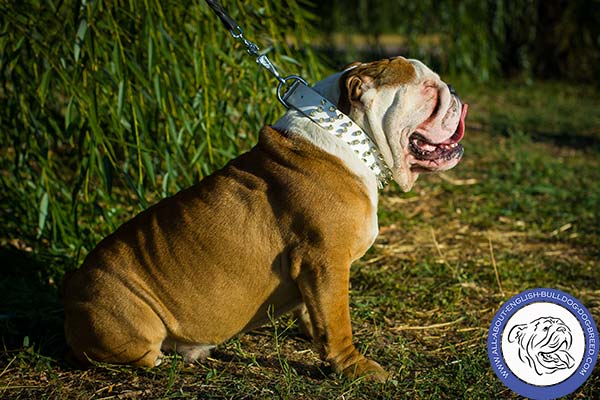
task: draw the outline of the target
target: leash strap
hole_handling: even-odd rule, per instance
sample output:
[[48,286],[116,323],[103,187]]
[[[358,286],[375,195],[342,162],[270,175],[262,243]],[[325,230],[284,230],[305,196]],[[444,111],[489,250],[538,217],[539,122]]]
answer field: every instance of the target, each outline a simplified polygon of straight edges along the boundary
[[277,89],[277,98],[287,109],[292,108],[298,111],[322,128],[328,131],[348,144],[357,156],[374,172],[377,177],[379,187],[382,188],[387,182],[391,173],[379,151],[372,141],[364,131],[346,115],[338,110],[335,105],[311,88],[303,78],[297,75],[290,75],[286,77],[282,77],[266,55],[259,53],[259,47],[254,43],[246,39],[241,28],[226,12],[217,0],[206,0],[207,4],[215,13],[234,39],[242,41],[249,55],[256,57],[256,62],[272,74],[279,82]]
[[225,27],[230,33],[234,39],[239,40],[246,46],[246,50],[249,55],[256,57],[256,62],[272,74],[277,78],[282,87],[292,80],[298,79],[302,80],[302,78],[294,76],[294,79],[290,77],[283,78],[275,67],[265,54],[259,54],[259,47],[254,43],[246,39],[240,26],[226,13],[224,9],[217,0],[205,0],[209,6],[219,18]]
[[241,30],[237,23],[225,12],[224,8],[220,5],[218,1],[212,0],[206,0],[207,3],[212,9],[222,22],[226,29],[232,33],[232,36],[237,30],[241,31]]
[[277,89],[277,98],[286,108],[290,108],[283,98],[283,93],[285,89],[295,83],[300,82],[307,86],[307,82],[298,75],[290,75],[286,77],[282,77],[277,69],[265,54],[260,55],[258,46],[244,37],[242,28],[225,12],[225,10],[217,0],[205,0],[209,6],[219,18],[225,27],[230,33],[234,39],[239,40],[246,46],[246,50],[249,55],[256,57],[256,62],[272,74],[279,82]]

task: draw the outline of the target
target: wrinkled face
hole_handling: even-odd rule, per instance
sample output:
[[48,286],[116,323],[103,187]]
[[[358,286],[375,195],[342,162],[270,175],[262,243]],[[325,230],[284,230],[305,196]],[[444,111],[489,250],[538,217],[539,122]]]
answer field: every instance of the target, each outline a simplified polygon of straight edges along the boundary
[[367,132],[377,144],[386,162],[393,172],[393,177],[404,191],[409,191],[420,173],[443,171],[454,167],[462,159],[463,147],[459,142],[464,135],[468,105],[462,103],[453,88],[442,81],[439,76],[419,61],[397,57],[365,64],[353,64],[342,76],[340,83],[341,92],[338,106]]
[[538,375],[552,373],[558,370],[572,368],[575,363],[574,359],[569,353],[572,343],[572,337],[570,329],[559,318],[543,317],[535,320],[528,324],[517,325],[510,330],[509,337],[509,342],[516,342],[519,346],[519,355],[522,360],[526,360],[531,367],[535,369]]

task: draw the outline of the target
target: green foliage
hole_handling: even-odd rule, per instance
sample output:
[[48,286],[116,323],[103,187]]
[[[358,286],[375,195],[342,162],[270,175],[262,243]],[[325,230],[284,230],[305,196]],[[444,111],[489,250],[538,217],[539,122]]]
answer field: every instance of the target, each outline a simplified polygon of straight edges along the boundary
[[[381,196],[380,239],[351,272],[352,316],[356,345],[395,376],[384,386],[338,378],[294,333],[290,320],[276,321],[271,327],[238,337],[218,347],[215,357],[188,367],[174,355],[152,370],[104,365],[85,371],[68,368],[62,363],[62,318],[59,283],[69,262],[76,265],[87,248],[141,208],[198,180],[253,144],[260,125],[273,121],[282,110],[274,99],[273,82],[224,30],[202,1],[145,0],[103,1],[4,0],[0,5],[0,257],[4,264],[0,276],[0,398],[72,398],[121,397],[350,399],[515,398],[490,371],[484,339],[493,314],[507,297],[529,287],[557,287],[573,293],[588,306],[596,321],[600,321],[599,281],[600,138],[597,89],[586,86],[534,82],[526,87],[506,81],[481,85],[472,80],[456,82],[461,94],[471,105],[464,159],[456,169],[440,175],[423,175],[410,195],[391,185]],[[354,30],[376,34],[394,32],[407,37],[408,54],[479,79],[490,79],[509,66],[528,73],[553,63],[560,75],[585,77],[598,68],[598,1],[549,2],[533,1],[390,1],[352,0],[320,3],[319,7],[337,3],[337,13],[323,13],[323,23],[339,33]],[[284,72],[299,73],[313,82],[322,70],[308,47],[313,16],[303,11],[304,0],[246,2],[222,1],[250,38],[256,40]],[[596,372],[574,397],[597,398],[600,375]],[[299,47],[291,50],[284,45],[292,32]],[[559,20],[542,27],[552,13]],[[33,252],[29,245],[42,242],[42,248]],[[549,44],[536,47],[543,37]]]
[[[261,125],[273,121],[282,110],[274,96],[275,81],[258,67],[241,44],[234,41],[203,1],[113,0],[102,1],[74,0],[61,2],[28,0],[0,3],[0,127],[2,206],[16,225],[11,228],[25,238],[42,237],[57,248],[72,252],[83,246],[87,248],[136,211],[199,180],[254,143]],[[223,2],[232,16],[283,72],[300,74],[311,81],[321,69],[310,49],[306,47],[312,17],[302,6],[304,0],[294,0],[283,3],[277,1]],[[285,38],[291,31],[295,33],[299,49],[290,49]],[[88,231],[98,221],[102,227]]]
[[402,52],[414,58],[423,59],[445,71],[455,74],[466,74],[480,81],[487,81],[495,77],[519,74],[547,78],[561,77],[571,79],[599,82],[600,70],[600,0],[555,1],[529,0],[446,0],[442,1],[426,0],[421,1],[401,0],[380,1],[376,0],[330,0],[321,2],[316,6],[319,14],[326,16],[328,31],[333,32],[351,31],[377,37],[386,34],[400,35],[404,40]]
[[[587,85],[537,83],[524,87],[517,82],[499,82],[495,85],[472,85],[459,81],[455,84],[472,106],[464,139],[465,157],[456,168],[443,174],[421,175],[411,193],[403,193],[392,184],[380,194],[380,235],[371,250],[350,269],[350,299],[354,341],[358,348],[394,375],[385,385],[339,378],[310,348],[310,343],[299,337],[290,315],[260,329],[238,336],[217,347],[211,358],[188,365],[175,355],[168,355],[158,368],[144,369],[98,363],[94,369],[80,370],[67,367],[61,358],[63,321],[57,286],[69,257],[49,257],[47,248],[37,252],[0,249],[0,260],[4,262],[0,280],[0,339],[5,347],[0,353],[0,398],[21,399],[121,398],[252,399],[517,399],[491,371],[486,350],[486,336],[493,315],[510,296],[531,287],[555,287],[573,294],[587,306],[597,323],[600,319],[600,227],[597,222],[600,205],[600,118],[596,112],[600,104],[598,92]],[[571,398],[595,399],[600,389],[598,369]]]

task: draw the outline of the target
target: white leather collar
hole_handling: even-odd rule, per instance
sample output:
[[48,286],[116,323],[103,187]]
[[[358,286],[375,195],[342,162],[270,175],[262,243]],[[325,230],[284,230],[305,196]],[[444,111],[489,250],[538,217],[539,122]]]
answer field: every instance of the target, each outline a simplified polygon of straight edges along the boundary
[[346,115],[337,109],[335,105],[311,88],[300,81],[295,81],[283,97],[284,104],[297,110],[322,128],[346,143],[353,151],[359,159],[371,169],[377,178],[379,189],[384,188],[392,174],[374,143],[362,129]]

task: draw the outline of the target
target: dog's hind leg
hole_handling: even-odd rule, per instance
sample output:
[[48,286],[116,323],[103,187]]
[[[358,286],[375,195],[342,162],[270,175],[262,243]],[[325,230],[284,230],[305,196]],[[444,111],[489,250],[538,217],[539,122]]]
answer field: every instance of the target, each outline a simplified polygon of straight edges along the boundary
[[114,304],[108,305],[106,301],[95,301],[70,303],[65,308],[65,334],[70,353],[80,364],[89,365],[95,361],[116,364],[128,364],[145,367],[153,367],[160,364],[161,354],[161,345],[166,335],[166,329],[162,321],[152,308],[140,299],[136,301],[129,301],[125,304]]

